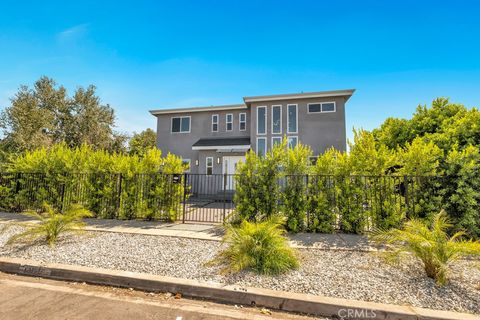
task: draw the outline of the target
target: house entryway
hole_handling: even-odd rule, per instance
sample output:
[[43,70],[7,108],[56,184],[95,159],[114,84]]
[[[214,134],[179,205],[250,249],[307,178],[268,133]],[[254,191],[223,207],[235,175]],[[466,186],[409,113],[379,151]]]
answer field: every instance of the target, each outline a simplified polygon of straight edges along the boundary
[[[222,173],[225,175],[233,175],[236,173],[236,169],[239,162],[244,162],[245,160],[245,156],[223,156],[223,160]],[[225,189],[228,190],[235,190],[235,183],[234,179],[227,179],[226,183],[225,184]]]

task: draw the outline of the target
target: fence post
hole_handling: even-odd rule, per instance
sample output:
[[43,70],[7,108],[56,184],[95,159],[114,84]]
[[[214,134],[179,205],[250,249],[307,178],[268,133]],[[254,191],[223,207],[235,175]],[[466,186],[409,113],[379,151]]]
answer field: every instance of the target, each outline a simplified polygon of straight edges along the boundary
[[404,175],[404,185],[405,197],[406,215],[407,218],[410,218],[410,214],[409,209],[410,211],[409,205],[408,182],[407,175]]
[[227,173],[224,174],[223,183],[223,222],[225,222],[226,212],[226,195],[227,177]]
[[183,208],[182,223],[185,223],[186,209],[186,202],[187,184],[187,173],[184,173],[183,176],[183,199],[182,204],[183,202]]
[[306,174],[306,181],[305,179],[306,187],[305,191],[306,193],[306,199],[307,217],[307,231],[309,231],[310,225],[310,208],[309,185],[309,174]]
[[116,206],[116,215],[117,219],[120,213],[121,202],[122,190],[122,183],[123,177],[122,173],[119,173],[118,180],[118,196]]

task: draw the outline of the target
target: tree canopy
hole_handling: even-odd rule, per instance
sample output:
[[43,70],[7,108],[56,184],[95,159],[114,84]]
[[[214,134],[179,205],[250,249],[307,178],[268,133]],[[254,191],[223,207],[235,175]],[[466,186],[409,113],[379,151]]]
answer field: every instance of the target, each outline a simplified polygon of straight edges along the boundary
[[87,144],[96,149],[102,149],[112,151],[123,151],[126,140],[126,136],[115,131],[115,116],[113,108],[106,104],[102,104],[96,93],[96,87],[91,85],[86,88],[78,87],[72,96],[69,96],[65,87],[59,85],[52,79],[44,76],[37,80],[31,88],[23,84],[11,100],[11,104],[0,113],[0,128],[3,132],[2,149],[11,152],[22,152],[28,150],[33,150],[40,147],[48,147],[58,143],[65,143],[70,147],[78,147],[83,144]]

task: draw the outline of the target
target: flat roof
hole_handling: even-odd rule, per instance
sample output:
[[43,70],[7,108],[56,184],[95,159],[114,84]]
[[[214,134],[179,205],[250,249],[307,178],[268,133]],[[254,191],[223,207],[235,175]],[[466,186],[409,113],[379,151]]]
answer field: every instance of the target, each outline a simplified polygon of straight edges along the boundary
[[230,105],[210,106],[190,107],[186,108],[166,109],[150,110],[149,112],[153,115],[167,114],[176,113],[189,113],[193,112],[212,111],[234,110],[241,109],[247,109],[247,106],[244,104],[232,104]]
[[245,103],[267,101],[281,100],[290,99],[313,98],[332,97],[339,96],[343,96],[347,97],[347,100],[352,96],[356,89],[345,89],[343,90],[323,91],[313,92],[285,94],[269,95],[244,97],[243,99]]
[[257,96],[243,97],[244,103],[242,104],[236,104],[213,106],[205,106],[181,108],[176,108],[151,110],[149,111],[152,115],[156,115],[178,113],[186,113],[208,111],[240,110],[248,108],[247,104],[254,102],[273,101],[291,99],[314,98],[335,97],[344,96],[347,100],[352,96],[356,89],[345,89],[343,90],[322,91],[314,92],[305,92],[286,94],[269,95]]

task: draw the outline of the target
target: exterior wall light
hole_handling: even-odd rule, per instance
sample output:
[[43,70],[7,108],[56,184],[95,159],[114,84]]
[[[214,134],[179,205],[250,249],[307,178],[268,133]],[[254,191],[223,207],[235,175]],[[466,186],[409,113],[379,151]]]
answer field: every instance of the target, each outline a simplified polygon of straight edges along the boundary
[[199,160],[197,160],[199,159],[195,160],[195,165],[198,166],[199,164]]
[[217,164],[220,164],[220,157],[217,157]]

